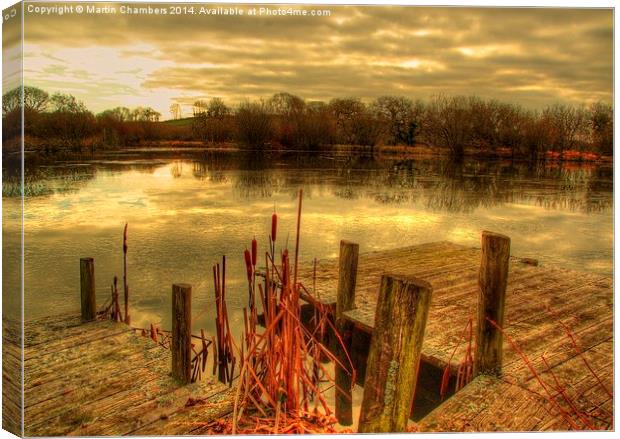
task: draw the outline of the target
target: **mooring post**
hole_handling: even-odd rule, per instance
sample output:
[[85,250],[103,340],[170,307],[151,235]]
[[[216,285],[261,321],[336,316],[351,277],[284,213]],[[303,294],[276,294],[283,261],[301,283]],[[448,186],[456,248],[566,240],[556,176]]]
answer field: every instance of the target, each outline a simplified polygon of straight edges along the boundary
[[95,285],[94,258],[80,258],[80,281],[81,303],[81,317],[83,322],[96,320],[96,306]]
[[412,408],[426,323],[432,295],[432,288],[430,284],[417,278],[385,274],[382,278],[376,312],[374,329],[368,357],[358,432],[368,433],[405,432]]
[[172,359],[172,376],[183,383],[190,383],[191,379],[191,293],[192,287],[188,284],[173,284],[172,289],[172,339],[171,343]]
[[[336,326],[341,337],[346,350],[350,353],[352,341],[353,324],[349,321],[344,319],[342,314],[355,308],[355,294],[359,249],[359,244],[342,240],[340,244],[339,269],[336,309]],[[336,365],[335,374],[336,393],[335,398],[335,415],[341,425],[349,425],[353,424],[352,415],[352,382],[350,373]],[[348,364],[347,356],[341,344],[336,340],[336,353],[340,362],[344,365]]]
[[501,374],[503,351],[503,338],[502,333],[493,323],[503,329],[506,291],[508,277],[510,253],[510,237],[491,232],[482,231],[482,254],[479,275],[478,309],[476,339],[476,348],[474,362],[474,376],[481,374],[490,374],[497,375]]

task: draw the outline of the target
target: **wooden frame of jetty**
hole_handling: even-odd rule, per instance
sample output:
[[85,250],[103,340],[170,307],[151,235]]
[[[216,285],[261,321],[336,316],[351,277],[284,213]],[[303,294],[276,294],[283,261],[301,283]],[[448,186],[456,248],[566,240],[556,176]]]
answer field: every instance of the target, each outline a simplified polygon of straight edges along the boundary
[[[510,238],[483,231],[482,250],[441,242],[361,254],[356,244],[342,241],[339,259],[300,266],[300,279],[323,304],[333,307],[334,318],[353,356],[364,393],[360,408],[359,431],[512,431],[588,429],[613,429],[613,293],[611,277],[537,265],[535,260],[510,257]],[[232,413],[234,389],[211,378],[188,385],[191,350],[191,286],[179,284],[173,286],[171,350],[163,349],[121,322],[93,321],[96,313],[94,260],[81,260],[81,316],[50,317],[25,322],[23,346],[24,394],[23,431],[21,421],[21,344],[15,334],[6,334],[3,350],[5,369],[16,373],[3,373],[3,427],[28,436],[81,435],[203,434],[214,421]],[[336,414],[342,424],[352,424],[352,399],[340,396],[336,400]],[[471,318],[476,350],[462,355],[463,335]],[[336,382],[344,389],[351,388],[350,378],[337,369]],[[444,389],[460,388],[440,397],[440,383]],[[409,421],[413,409],[415,424]]]

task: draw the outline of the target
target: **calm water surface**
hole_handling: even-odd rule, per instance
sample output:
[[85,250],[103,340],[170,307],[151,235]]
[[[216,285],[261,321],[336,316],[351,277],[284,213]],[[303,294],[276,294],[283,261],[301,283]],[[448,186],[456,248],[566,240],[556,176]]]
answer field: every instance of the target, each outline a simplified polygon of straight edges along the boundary
[[[169,329],[171,283],[184,282],[194,285],[194,326],[214,333],[212,266],[226,254],[229,310],[232,326],[239,328],[247,293],[242,253],[255,235],[261,251],[265,250],[274,206],[280,218],[278,244],[294,246],[296,199],[299,188],[304,190],[300,259],[306,260],[336,257],[341,238],[359,242],[361,252],[441,240],[474,246],[479,245],[480,230],[487,229],[510,235],[513,255],[538,258],[542,264],[557,265],[611,275],[613,267],[612,168],[574,165],[532,166],[507,162],[468,162],[457,164],[432,159],[418,161],[328,156],[313,157],[301,155],[268,159],[238,154],[152,153],[117,155],[98,160],[29,169],[25,214],[25,318],[79,310],[79,257],[94,256],[99,303],[109,296],[109,287],[114,275],[122,276],[122,228],[129,222],[129,244],[128,271],[132,324],[143,327],[156,322]],[[3,185],[4,261],[17,260],[19,253],[15,219],[20,200],[13,196],[10,180]],[[17,294],[20,285],[7,273],[12,264],[4,263],[5,288]]]

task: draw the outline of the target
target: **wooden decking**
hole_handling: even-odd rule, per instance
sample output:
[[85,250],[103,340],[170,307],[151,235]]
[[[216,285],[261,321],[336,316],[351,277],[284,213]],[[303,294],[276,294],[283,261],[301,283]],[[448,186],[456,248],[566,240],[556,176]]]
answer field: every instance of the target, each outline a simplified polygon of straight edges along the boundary
[[[556,375],[572,394],[579,410],[589,413],[595,412],[601,418],[598,427],[611,428],[613,402],[579,356],[560,321],[569,327],[582,351],[607,389],[613,389],[613,290],[611,277],[572,271],[555,267],[533,266],[527,261],[512,257],[510,264],[504,331],[514,339],[547,383]],[[442,369],[449,365],[454,373],[464,352],[463,331],[469,318],[476,315],[480,250],[444,242],[438,242],[379,252],[360,254],[356,292],[356,309],[344,314],[361,331],[372,334],[376,302],[381,274],[387,272],[417,276],[431,283],[434,289],[432,302],[423,345],[422,360]],[[550,407],[547,417],[523,416],[523,423],[511,418],[516,406],[531,400],[532,392],[545,393],[519,354],[504,340],[504,378],[500,381],[481,378],[438,408],[420,424],[422,430],[447,431],[470,429],[481,431],[498,430],[567,429],[557,411]],[[334,304],[336,300],[337,260],[327,260],[318,262],[315,280],[311,266],[301,268],[301,280],[324,304]],[[497,404],[479,404],[478,399],[490,397],[490,393],[497,394],[494,398]],[[547,368],[542,356],[553,372],[544,374]],[[538,397],[542,404],[549,404],[548,400]]]
[[178,385],[170,376],[170,352],[153,341],[135,334],[127,325],[108,321],[101,321],[82,324],[79,317],[60,316],[25,322],[24,376],[25,380],[25,436],[94,435],[170,435],[201,434],[208,423],[232,411],[232,390],[208,376],[204,381],[187,386]]
[[[613,282],[609,277],[543,266],[533,266],[517,258],[511,258],[504,329],[525,353],[545,384],[546,390],[508,341],[504,341],[504,366],[502,379],[481,376],[437,407],[416,425],[421,431],[564,430],[579,426],[613,429],[613,399],[606,390],[613,390]],[[26,436],[89,435],[178,435],[207,433],[208,424],[232,412],[234,386],[230,389],[209,376],[202,383],[185,386],[178,385],[170,376],[170,353],[151,340],[137,335],[125,324],[109,322],[81,323],[79,316],[59,316],[26,322],[24,343],[25,431]],[[440,242],[378,252],[360,254],[356,292],[356,309],[345,314],[360,332],[372,334],[376,302],[381,274],[385,272],[417,276],[429,282],[434,290],[422,352],[422,361],[441,370],[449,365],[454,373],[464,351],[463,331],[469,318],[475,315],[477,303],[477,279],[481,250]],[[312,265],[302,265],[300,275],[306,287],[327,304],[334,304],[337,280],[337,260],[319,261],[315,280]],[[557,401],[568,411],[560,393],[567,395],[578,412],[587,414],[587,426],[578,416],[568,422],[552,401]],[[20,348],[3,348],[6,360],[19,369]],[[582,354],[578,354],[562,324],[569,327]],[[7,384],[18,394],[19,384],[3,380]],[[556,390],[556,379],[563,385],[562,393]],[[11,405],[17,411],[20,400]]]

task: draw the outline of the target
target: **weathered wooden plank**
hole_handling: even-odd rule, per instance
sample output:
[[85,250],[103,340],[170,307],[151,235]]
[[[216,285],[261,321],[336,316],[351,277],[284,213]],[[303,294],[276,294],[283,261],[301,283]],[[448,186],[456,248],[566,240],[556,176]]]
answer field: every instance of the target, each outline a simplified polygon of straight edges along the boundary
[[[161,376],[161,371],[150,369],[155,366],[155,362],[139,368],[131,376],[123,375],[101,379],[91,376],[81,382],[73,378],[65,391],[34,404],[27,403],[25,410],[26,431],[41,431],[41,429],[52,428],[58,433],[65,434],[70,431],[77,421],[80,425],[104,413],[97,411],[98,407],[108,408],[111,403],[122,404],[128,391],[138,393],[144,388],[150,388]],[[107,372],[112,368],[106,368]]]
[[24,352],[25,361],[30,361],[37,360],[47,355],[53,355],[65,350],[74,348],[81,345],[90,343],[94,341],[109,337],[113,337],[120,334],[133,332],[128,326],[115,324],[112,322],[93,322],[86,325],[93,325],[91,331],[81,332],[77,334],[68,333],[66,337],[53,340],[48,343],[42,343],[38,345],[25,347]]
[[180,386],[170,375],[171,353],[151,340],[138,335],[124,324],[111,322],[94,322],[75,325],[75,317],[61,318],[53,317],[27,323],[35,336],[30,339],[36,342],[26,350],[26,401],[25,414],[26,434],[31,436],[128,434],[132,431],[152,423],[162,421],[180,411],[186,410],[185,405],[191,399],[209,402],[211,396],[231,389],[212,380],[188,386]]
[[[483,375],[477,377],[462,390],[441,405],[420,421],[417,426],[420,431],[466,432],[501,431],[528,431],[533,417],[535,422],[544,411],[543,405],[544,401],[527,391],[517,386],[505,382],[493,376]],[[521,410],[515,413],[517,407]]]
[[[125,363],[126,359],[117,357],[113,357],[99,362],[87,362],[91,365],[77,369],[67,369],[58,380],[55,376],[45,377],[33,382],[27,380],[25,394],[27,411],[32,411],[36,405],[46,401],[53,406],[56,398],[76,392],[83,393],[89,392],[98,397],[113,389],[116,384],[122,385],[134,379],[142,379],[141,373],[148,371],[149,366],[162,360],[161,355],[156,353],[150,359],[148,354],[140,353],[132,357],[133,362],[125,364],[136,364],[134,367],[123,369],[120,365]],[[97,371],[93,375],[93,365],[97,365]],[[38,411],[45,411],[45,407],[38,407]],[[107,376],[100,375],[107,372]],[[158,347],[154,349],[164,349]]]
[[[573,370],[573,380],[577,380],[577,385],[587,387],[589,382],[583,370],[574,370],[581,361],[554,315],[558,315],[569,324],[582,349],[587,350],[608,342],[613,330],[612,325],[613,305],[612,282],[609,277],[542,265],[534,266],[522,263],[519,258],[510,257],[506,296],[504,328],[524,350],[538,371],[544,371],[541,353],[553,369],[569,363],[564,370]],[[425,344],[423,348],[422,359],[440,368],[444,367],[455,347],[462,343],[461,334],[466,322],[476,312],[477,274],[480,258],[480,250],[446,246],[450,254],[446,259],[442,253],[424,254],[424,248],[431,251],[433,246],[415,247],[371,254],[360,254],[356,295],[356,309],[345,312],[344,316],[359,330],[372,334],[379,276],[386,268],[405,267],[404,273],[422,275],[434,288],[434,299],[430,311]],[[549,404],[545,401],[535,403],[522,398],[515,402],[505,401],[501,404],[510,409],[498,412],[494,405],[482,410],[477,422],[489,430],[499,429],[522,430],[545,428],[568,428],[567,422],[556,414],[548,415],[538,404]],[[516,397],[530,385],[535,388],[533,377],[526,365],[511,347],[504,347],[506,379],[516,380],[519,385],[501,390]],[[584,410],[600,410],[605,415],[605,406],[610,404],[604,391],[599,388],[596,401],[584,406]],[[610,354],[598,354],[596,364],[603,376],[610,376]],[[317,277],[317,289],[321,291],[334,287],[333,282]],[[322,269],[333,270],[333,264],[323,261]],[[455,372],[460,351],[458,351],[452,368]],[[514,418],[514,412],[529,414]],[[538,416],[532,406],[545,413]],[[491,425],[494,416],[499,425]],[[516,423],[510,421],[511,417],[516,419]]]
[[213,434],[214,432],[208,428],[212,422],[225,417],[232,413],[235,394],[235,389],[228,389],[212,394],[204,400],[199,400],[193,405],[179,409],[170,415],[164,415],[152,422],[130,432],[127,434],[141,436],[164,435],[194,435]]
[[[100,339],[88,344],[84,344],[58,354],[52,354],[44,357],[35,362],[29,360],[25,365],[25,377],[28,387],[33,387],[60,379],[69,371],[75,374],[79,374],[93,367],[91,365],[111,361],[125,361],[129,364],[134,364],[135,360],[144,356],[143,352],[136,349],[135,341],[130,338],[132,334],[124,333],[119,335]],[[163,348],[155,342],[149,342],[143,347],[146,351]]]
[[[222,384],[213,377],[205,381],[180,387],[176,386],[169,387],[164,392],[152,396],[136,405],[125,406],[121,409],[111,410],[99,416],[91,422],[87,423],[72,431],[69,435],[91,436],[96,435],[117,436],[130,434],[134,431],[159,420],[166,420],[177,412],[184,410],[188,402],[197,401],[196,405],[201,405],[200,400],[209,401],[216,395],[230,389],[228,386]],[[159,431],[158,435],[163,434]],[[197,409],[194,414],[198,413]]]
[[57,387],[64,389],[63,382],[68,379],[93,376],[93,365],[108,364],[129,364],[142,366],[149,357],[158,355],[157,350],[164,349],[155,343],[149,343],[138,351],[134,344],[119,338],[116,345],[110,345],[108,349],[95,349],[89,350],[87,345],[79,350],[86,353],[83,357],[73,361],[64,362],[63,358],[56,359],[56,364],[47,371],[43,368],[36,373],[31,373],[30,368],[26,368],[25,395],[28,400],[37,400],[37,395],[53,396]]

